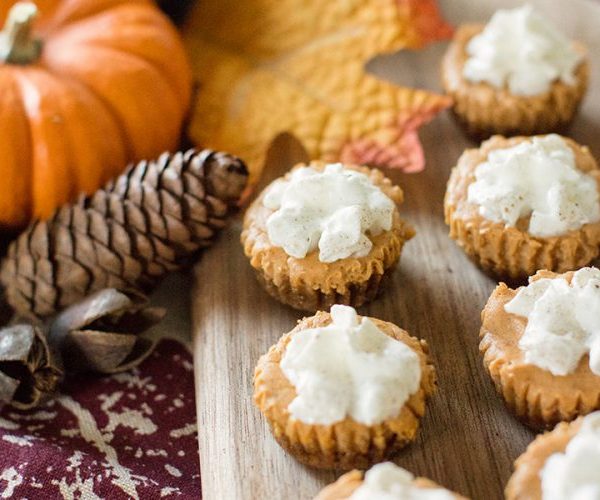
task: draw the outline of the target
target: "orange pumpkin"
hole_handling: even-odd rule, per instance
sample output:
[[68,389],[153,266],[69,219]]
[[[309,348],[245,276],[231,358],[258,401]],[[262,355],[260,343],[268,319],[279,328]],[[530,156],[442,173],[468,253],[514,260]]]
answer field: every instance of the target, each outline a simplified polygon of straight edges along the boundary
[[13,228],[22,226],[34,218],[47,218],[60,205],[71,200],[81,192],[92,192],[121,170],[130,161],[154,157],[177,146],[183,121],[189,107],[191,88],[191,73],[180,37],[170,22],[150,0],[37,0],[37,9],[32,3],[3,0],[0,4],[0,21],[6,22],[0,41],[0,227]]

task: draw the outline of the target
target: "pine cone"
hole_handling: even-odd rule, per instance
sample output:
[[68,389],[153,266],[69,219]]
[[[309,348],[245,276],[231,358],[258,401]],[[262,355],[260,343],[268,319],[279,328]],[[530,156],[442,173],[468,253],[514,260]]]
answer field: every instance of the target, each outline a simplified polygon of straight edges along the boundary
[[50,220],[34,222],[10,247],[0,270],[0,279],[4,285],[7,300],[19,314],[25,317],[46,318],[96,291],[106,288],[147,292],[167,273],[185,265],[203,248],[211,244],[218,230],[223,227],[230,208],[237,203],[247,181],[248,172],[242,161],[225,153],[190,150],[184,153],[164,154],[155,161],[143,161],[130,167],[125,173],[90,197],[83,197],[75,204],[61,207]]

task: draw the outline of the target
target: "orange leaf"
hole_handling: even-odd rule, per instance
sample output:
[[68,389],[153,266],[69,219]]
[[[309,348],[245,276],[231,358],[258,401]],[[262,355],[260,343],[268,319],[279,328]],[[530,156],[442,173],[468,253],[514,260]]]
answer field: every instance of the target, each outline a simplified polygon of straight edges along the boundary
[[197,3],[183,31],[193,58],[194,71],[200,85],[189,133],[193,141],[205,147],[227,150],[246,159],[254,181],[261,172],[268,147],[277,135],[287,132],[298,138],[311,158],[397,167],[412,172],[421,170],[425,163],[417,132],[418,127],[450,104],[448,98],[421,90],[398,87],[366,73],[364,68],[367,61],[377,55],[405,48],[418,48],[429,42],[450,36],[452,29],[442,20],[435,0],[204,0]]

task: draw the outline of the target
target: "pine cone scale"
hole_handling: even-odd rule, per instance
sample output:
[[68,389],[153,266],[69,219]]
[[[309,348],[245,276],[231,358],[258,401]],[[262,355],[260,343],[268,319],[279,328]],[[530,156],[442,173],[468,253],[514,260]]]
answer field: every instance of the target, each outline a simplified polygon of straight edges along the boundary
[[[35,223],[29,239],[23,241],[23,244],[27,246],[27,251],[36,257],[41,258],[48,258],[49,255],[48,240],[44,237],[45,229],[42,224]],[[26,249],[20,246],[18,250],[20,253]]]
[[167,240],[168,235],[168,231],[166,221],[164,217],[152,207],[156,206],[156,203],[154,202],[154,198],[145,197],[144,201],[144,205],[151,207],[146,211],[146,215],[148,219],[148,227],[151,227],[154,232],[153,234],[158,238],[163,240]]
[[203,185],[200,180],[192,175],[182,175],[185,191],[185,197],[193,199],[196,202],[202,204],[204,199],[206,196],[206,191]]

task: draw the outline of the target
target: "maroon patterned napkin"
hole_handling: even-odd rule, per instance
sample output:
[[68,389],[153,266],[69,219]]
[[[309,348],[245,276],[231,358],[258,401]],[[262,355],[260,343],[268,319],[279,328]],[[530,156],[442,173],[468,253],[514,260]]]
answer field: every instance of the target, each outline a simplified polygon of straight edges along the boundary
[[172,340],[162,340],[152,355],[138,368],[128,372],[106,377],[86,376],[75,377],[65,386],[62,394],[49,403],[28,412],[5,408],[0,415],[0,498],[54,499],[59,498],[91,500],[102,499],[119,499],[200,498],[200,479],[197,446],[192,357],[182,345]]

